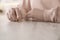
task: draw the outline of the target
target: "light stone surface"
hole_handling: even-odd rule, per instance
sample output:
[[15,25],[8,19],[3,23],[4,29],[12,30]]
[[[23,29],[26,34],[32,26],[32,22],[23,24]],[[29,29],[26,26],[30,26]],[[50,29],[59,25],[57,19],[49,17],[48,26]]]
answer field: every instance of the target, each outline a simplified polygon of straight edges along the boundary
[[60,23],[50,23],[48,22],[49,23],[45,22],[12,22],[8,21],[7,17],[4,15],[0,15],[0,40],[60,40]]

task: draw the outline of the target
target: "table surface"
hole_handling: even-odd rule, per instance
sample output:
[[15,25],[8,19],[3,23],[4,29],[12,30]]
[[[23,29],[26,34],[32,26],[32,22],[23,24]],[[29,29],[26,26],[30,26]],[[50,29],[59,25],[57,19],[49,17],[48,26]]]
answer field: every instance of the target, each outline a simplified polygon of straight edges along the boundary
[[6,15],[0,15],[0,40],[60,40],[60,23],[54,23],[40,22],[11,22],[7,19]]

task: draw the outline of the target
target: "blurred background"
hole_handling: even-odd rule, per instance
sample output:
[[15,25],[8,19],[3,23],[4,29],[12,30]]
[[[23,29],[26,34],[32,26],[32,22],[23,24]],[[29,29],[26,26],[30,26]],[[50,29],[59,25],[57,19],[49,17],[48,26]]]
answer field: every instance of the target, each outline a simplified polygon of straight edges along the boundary
[[0,13],[4,12],[7,8],[12,6],[15,7],[17,5],[22,3],[22,0],[0,0]]

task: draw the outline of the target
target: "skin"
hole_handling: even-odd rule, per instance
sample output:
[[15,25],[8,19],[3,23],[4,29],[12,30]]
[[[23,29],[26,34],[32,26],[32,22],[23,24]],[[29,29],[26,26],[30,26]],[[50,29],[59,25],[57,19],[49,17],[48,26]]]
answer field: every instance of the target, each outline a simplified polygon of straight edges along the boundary
[[59,24],[60,20],[60,7],[57,7],[56,9],[56,13],[55,11],[56,15],[55,18],[55,22],[58,22]]
[[13,9],[12,7],[7,14],[8,18],[10,21],[15,21],[13,22],[17,21],[17,17],[15,11],[14,7]]
[[28,0],[28,1],[27,5],[26,2],[27,0],[23,0],[23,3],[21,7],[17,6],[16,8],[10,8],[12,9],[8,11],[7,16],[9,20],[14,22],[21,21],[22,21],[22,19],[26,20],[27,19],[26,16],[29,11],[30,10],[31,10],[30,0]]
[[[26,20],[32,20],[32,21],[60,22],[60,11],[59,11],[60,10],[60,6],[54,9],[50,9],[50,8],[44,9],[44,10],[36,9],[35,7],[34,9],[31,9],[31,4],[30,4],[30,0],[28,0],[27,4],[26,3],[27,0],[23,0],[23,5],[21,7],[18,6],[16,8],[12,8],[8,11],[7,15],[9,20],[13,22],[22,21],[22,19],[26,21]],[[46,5],[43,6],[46,7]],[[50,2],[49,0],[48,1]],[[47,7],[48,7],[48,4]],[[29,5],[27,6],[27,5]],[[45,1],[44,2],[45,2]]]
[[[53,19],[55,15],[55,13],[52,13],[55,11],[53,9],[49,10],[44,10],[36,9],[37,8],[33,9],[28,13],[28,18],[33,18],[32,19],[32,21],[42,21],[49,22],[53,22],[54,19]],[[30,20],[31,19],[29,19],[29,20]]]

